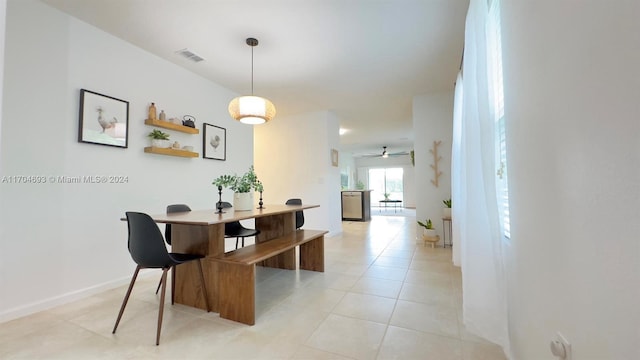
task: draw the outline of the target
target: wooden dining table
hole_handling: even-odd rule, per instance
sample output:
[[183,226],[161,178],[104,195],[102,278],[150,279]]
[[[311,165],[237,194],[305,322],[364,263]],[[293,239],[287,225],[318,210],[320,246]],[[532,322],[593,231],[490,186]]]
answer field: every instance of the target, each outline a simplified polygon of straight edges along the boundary
[[[256,243],[266,242],[296,231],[295,224],[295,212],[318,207],[320,205],[277,205],[269,204],[260,209],[256,208],[248,211],[235,211],[231,208],[223,209],[224,213],[220,214],[216,209],[196,210],[187,212],[169,213],[150,215],[157,223],[171,224],[172,252],[198,254],[204,256],[202,264],[210,309],[215,312],[220,312],[220,272],[218,268],[221,264],[215,259],[225,253],[225,223],[236,221],[255,219],[255,228],[261,231],[256,237]],[[177,267],[174,273],[175,291],[174,299],[177,303],[202,309],[206,309],[202,294],[198,271],[196,266],[181,265]],[[265,261],[260,265],[292,270],[296,269],[296,262],[295,249],[291,249]]]

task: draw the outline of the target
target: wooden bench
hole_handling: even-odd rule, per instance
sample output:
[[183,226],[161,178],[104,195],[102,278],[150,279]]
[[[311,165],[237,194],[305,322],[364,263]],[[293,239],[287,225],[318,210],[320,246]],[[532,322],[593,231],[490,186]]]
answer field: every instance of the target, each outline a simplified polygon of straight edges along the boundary
[[221,317],[250,325],[255,325],[255,265],[265,260],[299,247],[299,269],[324,272],[324,236],[328,231],[310,230],[301,229],[280,237],[238,249],[218,256],[212,259],[218,263],[219,279],[219,312]]

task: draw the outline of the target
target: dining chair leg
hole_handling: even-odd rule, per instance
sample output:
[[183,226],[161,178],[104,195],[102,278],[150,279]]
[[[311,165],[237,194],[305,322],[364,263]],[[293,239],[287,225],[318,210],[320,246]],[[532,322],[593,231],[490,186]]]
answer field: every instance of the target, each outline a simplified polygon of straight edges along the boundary
[[246,238],[242,237],[242,247],[246,246],[245,245],[245,239]]
[[173,266],[171,272],[172,276],[171,283],[171,304],[174,305],[175,295],[175,282],[176,270],[177,266]]
[[162,282],[162,279],[160,279],[155,293],[157,295],[161,286]]
[[167,273],[170,268],[163,268],[162,283],[162,289],[159,307],[158,320],[157,330],[156,345],[159,345],[159,341],[161,333],[162,322],[163,318],[163,314],[164,304],[166,289]]
[[207,290],[206,288],[204,275],[200,259],[198,259],[197,262],[199,270],[201,282],[203,296],[205,301],[205,305],[208,313],[209,311],[210,313],[210,308],[208,298]]
[[115,333],[120,321],[129,298],[131,293],[138,274],[140,269],[141,269],[141,266],[137,265],[135,270],[128,289],[127,291],[120,310],[115,324],[113,329],[112,334],[116,334]]
[[236,238],[236,243],[235,248],[237,251],[238,247],[239,237]]

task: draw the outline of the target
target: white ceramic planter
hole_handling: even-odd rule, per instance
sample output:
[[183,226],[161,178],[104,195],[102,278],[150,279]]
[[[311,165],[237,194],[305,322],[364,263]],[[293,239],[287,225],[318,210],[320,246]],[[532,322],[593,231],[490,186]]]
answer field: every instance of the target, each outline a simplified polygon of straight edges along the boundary
[[233,203],[234,211],[247,211],[252,209],[253,205],[253,192],[241,193],[236,192],[234,195],[234,199]]
[[424,245],[428,244],[427,243],[431,244],[431,247],[434,248],[434,247],[439,241],[439,237],[435,229],[427,229],[423,228],[423,232],[422,239]]
[[438,234],[437,233],[435,229],[427,229],[423,228],[423,237],[434,237]]
[[443,217],[446,218],[451,218],[451,208],[443,208]]
[[165,148],[171,147],[171,143],[169,140],[155,139],[151,139],[151,145],[152,147]]

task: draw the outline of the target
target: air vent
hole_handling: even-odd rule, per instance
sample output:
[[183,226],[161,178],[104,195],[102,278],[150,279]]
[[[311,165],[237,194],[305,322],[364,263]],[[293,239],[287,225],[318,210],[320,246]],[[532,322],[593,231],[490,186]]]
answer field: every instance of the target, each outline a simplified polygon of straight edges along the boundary
[[176,53],[194,62],[199,62],[204,60],[204,59],[196,54],[185,48],[185,49],[180,50],[176,51]]

